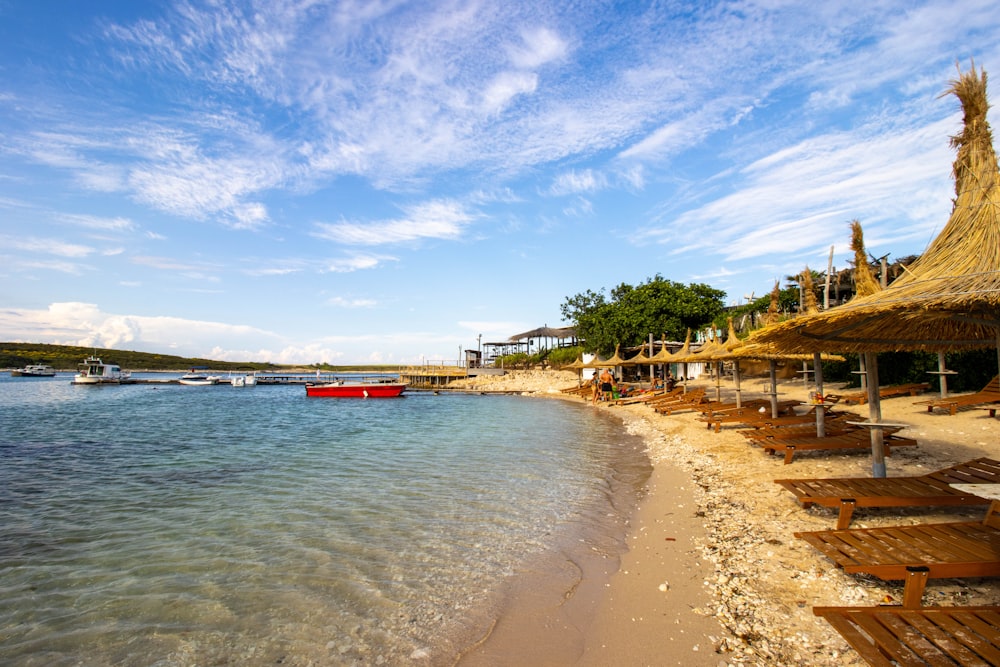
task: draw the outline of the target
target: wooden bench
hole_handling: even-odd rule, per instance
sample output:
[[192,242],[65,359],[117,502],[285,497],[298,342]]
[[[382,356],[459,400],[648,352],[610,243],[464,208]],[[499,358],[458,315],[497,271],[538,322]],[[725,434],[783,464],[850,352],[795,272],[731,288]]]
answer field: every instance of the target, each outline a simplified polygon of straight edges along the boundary
[[839,509],[836,529],[847,529],[856,508],[956,506],[963,505],[987,505],[991,501],[951,487],[955,483],[1000,483],[1000,461],[984,457],[920,476],[885,478],[836,478],[780,479],[774,481],[791,492],[804,509],[815,505]]
[[[927,411],[932,412],[936,409],[948,410],[950,415],[955,415],[960,408],[976,407],[992,403],[1000,403],[1000,376],[996,376],[981,390],[971,394],[965,394],[915,402],[914,405],[927,405]],[[996,413],[991,412],[991,417]]]
[[[836,450],[854,449],[861,450],[871,449],[871,436],[867,431],[859,429],[852,429],[843,432],[822,437],[770,438],[756,441],[764,450],[766,454],[784,453],[784,461],[786,465],[791,463],[796,452],[803,451]],[[907,446],[917,446],[916,440],[899,436],[883,434],[884,454],[890,456],[892,447]]]
[[813,612],[830,623],[859,655],[873,667],[891,667],[897,665],[942,665],[971,666],[1000,665],[1000,606],[902,608],[895,605],[864,608],[834,607],[814,607]]
[[794,535],[804,540],[849,573],[864,573],[886,580],[904,580],[903,607],[919,608],[929,578],[1000,577],[1000,517],[997,513],[1000,501],[993,501],[983,521],[911,525],[896,527],[799,532]]

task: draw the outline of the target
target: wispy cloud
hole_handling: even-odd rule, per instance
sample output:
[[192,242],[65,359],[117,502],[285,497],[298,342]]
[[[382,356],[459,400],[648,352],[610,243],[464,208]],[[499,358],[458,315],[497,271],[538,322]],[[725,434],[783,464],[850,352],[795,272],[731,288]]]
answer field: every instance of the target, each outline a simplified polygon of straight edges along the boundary
[[463,205],[455,201],[445,200],[436,200],[411,206],[404,209],[404,216],[400,218],[366,222],[317,223],[314,235],[320,238],[348,245],[377,245],[394,244],[425,239],[436,239],[455,240],[461,236],[465,228],[475,220],[476,216],[465,209]]
[[584,169],[586,170],[566,172],[558,174],[550,189],[550,194],[557,196],[581,193],[592,193],[607,187],[608,183],[605,175],[592,169]]
[[374,299],[353,299],[337,296],[327,299],[326,303],[329,305],[338,307],[351,309],[358,308],[371,308],[378,304]]

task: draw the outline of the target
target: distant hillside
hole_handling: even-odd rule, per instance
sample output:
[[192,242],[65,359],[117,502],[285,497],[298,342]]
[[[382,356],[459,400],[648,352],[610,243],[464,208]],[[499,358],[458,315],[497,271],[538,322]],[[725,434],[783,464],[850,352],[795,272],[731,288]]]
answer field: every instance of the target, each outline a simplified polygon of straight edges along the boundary
[[115,363],[128,370],[184,370],[192,367],[203,366],[215,370],[256,370],[260,371],[288,369],[293,367],[263,362],[229,362],[197,358],[191,358],[143,352],[44,344],[0,342],[0,368],[19,368],[31,363],[45,362],[59,370],[75,370],[89,355],[94,354],[107,363]]

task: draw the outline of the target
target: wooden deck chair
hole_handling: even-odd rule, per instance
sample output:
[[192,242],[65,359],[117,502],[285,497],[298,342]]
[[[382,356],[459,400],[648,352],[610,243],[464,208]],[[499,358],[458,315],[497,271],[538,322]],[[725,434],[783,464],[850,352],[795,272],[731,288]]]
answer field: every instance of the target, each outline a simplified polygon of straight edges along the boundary
[[902,608],[894,605],[863,608],[837,607],[815,607],[813,611],[832,625],[871,667],[890,667],[898,665],[941,665],[964,666],[1000,665],[1000,607],[992,606]]
[[[718,418],[713,418],[708,425],[709,429],[714,426],[716,432],[720,432],[722,424],[731,424],[739,426],[739,433],[751,439],[757,439],[772,436],[776,437],[807,436],[815,433],[815,425],[816,419],[814,413],[796,414],[794,412],[781,414],[776,418],[771,417],[769,408],[765,413],[747,414],[743,417],[722,415]],[[848,419],[860,421],[862,417],[854,413],[837,411],[827,413],[825,417],[825,423],[829,425],[846,422]]]
[[1000,502],[993,501],[982,522],[963,522],[911,525],[896,527],[799,532],[794,535],[807,542],[849,573],[864,573],[886,580],[904,580],[903,607],[919,608],[928,579],[945,578],[993,577],[1000,575]]
[[950,415],[955,415],[960,408],[973,407],[1000,402],[1000,376],[996,376],[981,390],[971,394],[964,394],[915,402],[914,405],[927,405],[927,411],[932,412],[936,409],[948,410]]
[[687,392],[686,394],[680,394],[664,400],[655,400],[648,403],[657,413],[670,414],[674,409],[683,408],[688,408],[704,401],[705,390],[701,387]]
[[649,402],[663,398],[667,398],[680,395],[683,390],[680,386],[670,390],[656,390],[647,392],[639,395],[616,399],[611,402],[612,405],[626,405]]
[[855,508],[892,507],[920,507],[974,505],[989,505],[989,500],[956,489],[950,485],[954,483],[1000,483],[1000,461],[984,457],[920,476],[884,478],[836,478],[780,479],[774,481],[791,492],[804,509],[815,505],[840,509],[836,529],[846,529],[850,524]]
[[731,424],[747,428],[763,428],[769,426],[781,424],[801,424],[816,423],[816,417],[809,413],[802,415],[798,415],[791,409],[802,404],[796,401],[783,401],[778,404],[778,417],[771,417],[771,403],[768,399],[763,401],[753,401],[748,405],[728,410],[714,411],[697,419],[704,422],[706,427],[718,433],[722,430],[722,424]]
[[[860,450],[871,449],[871,436],[867,430],[853,429],[838,434],[828,435],[823,437],[771,438],[757,442],[767,454],[784,453],[784,461],[786,465],[791,463],[796,452],[807,451],[855,449]],[[888,434],[889,429],[885,428],[883,438],[885,456],[891,456],[891,447],[908,446],[917,446],[916,441],[912,439]]]
[[[889,398],[906,395],[915,396],[931,388],[929,383],[908,383],[907,384],[880,386],[879,393],[880,398]],[[845,403],[867,404],[868,398],[867,391],[859,391],[861,390],[842,394],[827,394],[824,398],[836,399]]]
[[[738,431],[752,444],[763,446],[769,441],[797,438],[816,438],[816,431],[815,419],[795,425],[786,425],[778,427],[766,427],[755,429],[745,429]],[[827,437],[843,435],[850,432],[859,431],[858,427],[846,423],[847,419],[828,419],[825,423],[825,432]],[[888,427],[883,433],[890,433]],[[902,429],[896,428],[897,431]]]
[[704,390],[696,390],[692,392],[690,390],[681,400],[664,404],[660,403],[655,406],[655,411],[663,415],[668,416],[678,412],[696,410],[700,404],[706,402]]

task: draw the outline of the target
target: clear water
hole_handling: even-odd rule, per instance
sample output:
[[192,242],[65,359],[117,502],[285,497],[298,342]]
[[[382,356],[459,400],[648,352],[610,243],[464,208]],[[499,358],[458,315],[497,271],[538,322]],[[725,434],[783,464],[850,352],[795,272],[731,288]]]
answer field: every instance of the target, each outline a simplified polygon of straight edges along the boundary
[[641,451],[609,417],[584,405],[511,396],[411,393],[399,399],[309,399],[302,386],[190,387],[173,385],[73,386],[64,374],[52,379],[0,377],[0,665],[288,665],[449,664],[494,613],[498,587],[558,548],[614,549],[613,533],[649,470]]

